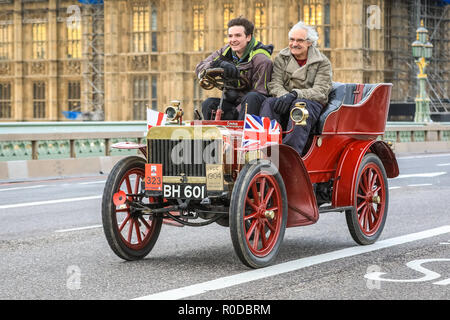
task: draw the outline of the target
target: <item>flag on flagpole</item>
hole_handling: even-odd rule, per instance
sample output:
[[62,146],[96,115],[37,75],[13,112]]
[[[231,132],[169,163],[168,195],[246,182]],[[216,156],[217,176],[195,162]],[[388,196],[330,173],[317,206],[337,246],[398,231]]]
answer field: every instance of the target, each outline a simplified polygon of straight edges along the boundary
[[281,129],[280,124],[275,120],[271,120],[266,117],[261,117],[254,115],[246,114],[244,122],[244,126],[242,144],[242,148],[249,150],[254,150],[271,145],[278,144],[280,139]]
[[164,126],[166,122],[167,118],[167,115],[164,113],[153,110],[149,108],[147,108],[147,125],[148,131],[151,127],[156,126]]

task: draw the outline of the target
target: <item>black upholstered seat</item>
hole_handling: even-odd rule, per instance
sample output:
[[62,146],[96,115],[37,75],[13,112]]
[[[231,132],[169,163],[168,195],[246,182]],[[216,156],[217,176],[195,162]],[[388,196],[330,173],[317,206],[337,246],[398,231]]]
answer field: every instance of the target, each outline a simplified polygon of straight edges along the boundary
[[346,85],[342,83],[337,82],[333,82],[333,86],[332,90],[329,95],[328,104],[323,108],[316,125],[315,134],[319,134],[322,132],[323,126],[328,115],[339,108],[342,104],[346,95]]
[[[347,83],[333,82],[332,90],[329,95],[328,104],[323,108],[316,125],[314,132],[316,134],[321,134],[326,120],[329,115],[333,112],[339,109],[342,104],[350,106],[353,105],[363,103],[373,89],[377,84],[361,84]],[[360,91],[362,88],[362,94]]]

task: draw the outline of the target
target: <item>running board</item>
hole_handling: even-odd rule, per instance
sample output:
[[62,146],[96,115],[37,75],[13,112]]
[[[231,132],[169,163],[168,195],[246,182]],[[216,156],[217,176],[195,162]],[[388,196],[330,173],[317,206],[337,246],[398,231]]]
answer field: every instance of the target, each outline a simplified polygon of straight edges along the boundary
[[348,210],[354,210],[354,207],[352,206],[337,207],[327,206],[328,207],[323,207],[319,208],[319,214],[323,213],[332,212],[340,212]]

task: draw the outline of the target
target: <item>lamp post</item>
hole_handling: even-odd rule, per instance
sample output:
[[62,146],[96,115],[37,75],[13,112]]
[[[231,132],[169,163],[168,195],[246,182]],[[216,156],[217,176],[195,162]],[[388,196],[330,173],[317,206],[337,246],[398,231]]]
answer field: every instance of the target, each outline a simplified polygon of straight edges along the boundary
[[426,92],[426,87],[427,74],[425,74],[425,70],[429,63],[429,59],[431,58],[432,54],[433,45],[429,42],[428,35],[428,30],[424,27],[422,19],[421,25],[416,31],[417,38],[412,44],[412,51],[415,62],[419,68],[419,73],[417,76],[419,87],[419,91],[415,99],[415,103],[416,109],[414,122],[431,122],[430,114],[429,110],[430,100]]

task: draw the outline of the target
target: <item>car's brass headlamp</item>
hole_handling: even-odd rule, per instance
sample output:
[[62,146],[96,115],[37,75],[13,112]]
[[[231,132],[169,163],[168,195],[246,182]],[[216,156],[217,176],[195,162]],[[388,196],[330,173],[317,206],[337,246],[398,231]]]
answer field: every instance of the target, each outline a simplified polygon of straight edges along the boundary
[[176,121],[179,119],[181,119],[184,113],[180,107],[181,102],[177,100],[173,100],[175,101],[171,101],[171,105],[167,107],[166,108],[164,112],[167,116],[167,120],[170,121]]
[[293,121],[295,125],[307,126],[306,125],[306,120],[307,120],[309,116],[309,112],[306,108],[306,103],[304,102],[297,102],[292,110],[291,109],[290,116],[291,120]]

